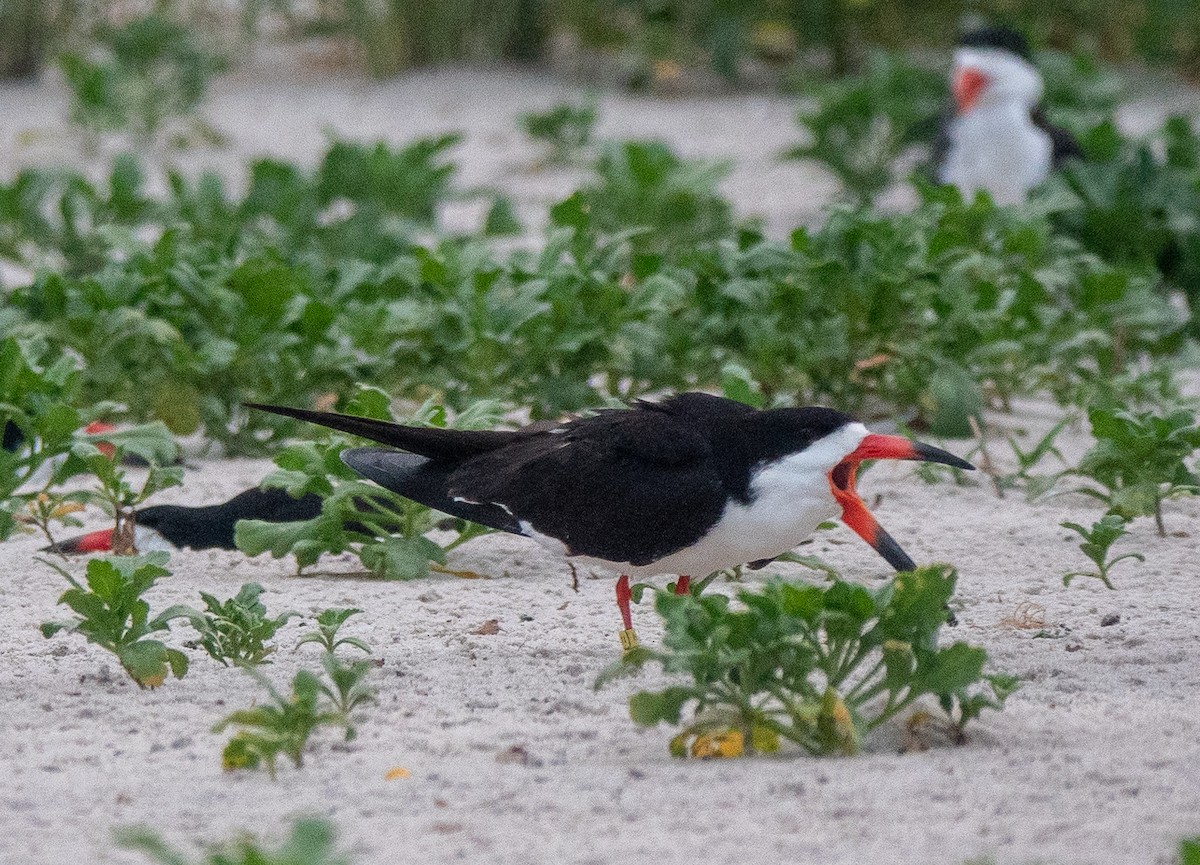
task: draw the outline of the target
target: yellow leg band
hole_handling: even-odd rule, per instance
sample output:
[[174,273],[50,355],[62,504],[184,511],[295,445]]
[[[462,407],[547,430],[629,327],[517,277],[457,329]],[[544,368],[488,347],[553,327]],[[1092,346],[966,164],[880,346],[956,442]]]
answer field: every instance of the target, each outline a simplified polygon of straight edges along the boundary
[[622,648],[626,651],[632,650],[639,645],[637,636],[635,630],[631,628],[623,630],[619,633],[619,637]]

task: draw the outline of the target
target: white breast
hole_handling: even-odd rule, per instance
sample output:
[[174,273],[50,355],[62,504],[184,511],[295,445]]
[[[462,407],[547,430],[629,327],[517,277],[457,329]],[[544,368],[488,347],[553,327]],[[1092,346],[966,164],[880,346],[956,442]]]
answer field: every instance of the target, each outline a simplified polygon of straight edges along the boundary
[[1033,123],[1026,108],[1012,101],[997,104],[981,105],[954,120],[950,131],[951,145],[939,177],[939,181],[956,186],[968,200],[979,190],[986,190],[997,204],[1023,203],[1031,189],[1045,179],[1051,168],[1052,144],[1050,137]]
[[745,504],[731,501],[713,528],[696,544],[645,566],[599,560],[588,557],[573,557],[572,561],[601,566],[637,578],[669,574],[703,577],[716,571],[787,552],[811,535],[819,524],[838,515],[840,510],[829,488],[828,473],[866,437],[868,430],[861,423],[851,423],[803,451],[760,467],[751,479],[751,503]]

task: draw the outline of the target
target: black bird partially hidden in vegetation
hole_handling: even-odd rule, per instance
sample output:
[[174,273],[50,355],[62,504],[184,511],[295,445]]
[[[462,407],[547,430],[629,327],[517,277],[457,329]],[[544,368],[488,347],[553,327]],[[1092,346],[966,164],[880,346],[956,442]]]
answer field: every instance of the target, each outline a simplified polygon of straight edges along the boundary
[[513,431],[477,431],[409,426],[334,413],[252,404],[248,406],[307,421],[399,448],[357,448],[343,452],[344,463],[381,486],[442,512],[533,539],[574,562],[603,566],[619,574],[617,593],[627,633],[630,629],[628,578],[679,574],[678,591],[689,577],[775,557],[797,546],[825,520],[838,516],[899,571],[914,569],[914,562],[876,522],[854,489],[858,463],[872,459],[926,460],[971,470],[972,465],[942,450],[900,437],[873,434],[851,417],[829,408],[783,408],[760,411],[735,401],[702,393],[684,393],[657,403],[640,401],[627,409],[608,409],[557,424],[541,423]]
[[1044,87],[1042,76],[1034,65],[1028,43],[1019,33],[1004,27],[987,27],[964,35],[955,52],[951,83],[955,111],[944,119],[933,152],[934,174],[939,182],[956,186],[968,200],[983,189],[1000,205],[1023,202],[1030,191],[1067,160],[1084,156],[1077,140],[1067,131],[1049,124],[1039,106]]
[[[252,519],[273,522],[287,522],[313,519],[321,513],[322,498],[313,493],[295,499],[283,490],[252,488],[220,504],[205,506],[158,505],[141,508],[135,512],[134,546],[138,551],[192,549],[235,549],[234,536],[235,525],[239,520]],[[114,529],[108,528],[62,541],[47,547],[43,551],[75,554],[112,551]]]

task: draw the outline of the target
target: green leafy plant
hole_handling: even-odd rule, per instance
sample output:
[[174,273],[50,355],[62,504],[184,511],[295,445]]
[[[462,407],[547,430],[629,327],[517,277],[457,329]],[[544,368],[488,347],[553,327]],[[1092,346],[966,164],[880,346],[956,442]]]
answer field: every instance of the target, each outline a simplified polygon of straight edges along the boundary
[[[1105,262],[1047,226],[1045,205],[1009,209],[963,200],[951,189],[925,187],[913,212],[887,215],[837,208],[823,226],[778,242],[733,219],[713,165],[681,159],[662,145],[611,143],[599,159],[599,178],[556,206],[544,248],[505,254],[476,237],[414,244],[412,230],[427,230],[438,205],[407,190],[409,181],[449,194],[437,139],[399,150],[334,142],[316,172],[271,159],[255,162],[244,198],[228,197],[219,178],[168,176],[165,199],[148,200],[135,164],[116,165],[107,184],[72,173],[69,181],[0,188],[0,251],[61,263],[12,288],[2,319],[17,332],[82,359],[69,405],[118,400],[133,420],[160,418],[178,435],[201,430],[231,453],[272,453],[299,429],[295,422],[240,408],[243,400],[304,405],[367,380],[414,402],[435,394],[460,412],[484,396],[543,417],[671,388],[718,387],[734,367],[746,371],[767,404],[823,401],[860,414],[909,414],[914,426],[942,435],[969,435],[969,421],[988,401],[1003,407],[1015,396],[1048,388],[1062,402],[1089,403],[1109,384],[1178,349],[1186,317],[1162,292],[1158,272],[1141,263]],[[289,459],[318,471],[323,455],[295,453]]]
[[351,202],[360,210],[376,210],[413,221],[421,225],[432,225],[436,218],[436,206],[446,195],[456,169],[454,163],[444,161],[445,153],[461,141],[461,135],[449,134],[438,137],[419,139],[395,151],[381,141],[372,146],[338,140],[333,141],[315,177],[318,200],[323,207],[340,200]]
[[157,618],[162,621],[184,617],[200,634],[199,643],[213,659],[226,666],[232,664],[253,666],[268,662],[268,657],[277,648],[268,642],[287,621],[300,614],[289,611],[274,617],[268,617],[265,605],[259,600],[264,588],[255,582],[243,585],[236,596],[225,601],[205,592],[199,593],[206,606],[203,612],[184,605],[171,606]]
[[[328,608],[316,616],[317,629],[302,635],[296,645],[297,649],[306,644],[313,643],[323,647],[322,663],[330,684],[321,684],[321,690],[348,720],[357,707],[374,701],[374,690],[366,681],[366,677],[375,664],[370,659],[346,663],[337,655],[337,650],[345,645],[370,654],[370,647],[363,639],[351,636],[339,636],[339,630],[349,618],[362,612],[356,608]],[[355,735],[354,727],[347,725],[347,740]]]
[[1083,487],[1078,491],[1102,500],[1113,513],[1124,519],[1154,515],[1159,535],[1166,536],[1161,504],[1172,497],[1195,494],[1200,488],[1200,480],[1185,462],[1200,446],[1200,427],[1193,412],[1183,408],[1165,413],[1158,411],[1128,411],[1117,409],[1095,408],[1088,415],[1096,442],[1071,472],[1096,482],[1101,488]]
[[248,836],[214,847],[201,860],[192,860],[165,842],[156,830],[148,828],[122,829],[115,834],[121,847],[142,853],[160,865],[187,865],[190,861],[198,865],[349,865],[349,859],[336,853],[334,847],[335,833],[330,823],[321,819],[305,818],[295,822],[288,840],[277,849],[267,849]]
[[211,76],[223,66],[216,56],[202,48],[191,31],[160,13],[155,12],[119,25],[102,22],[91,35],[91,45],[85,50],[64,52],[58,60],[71,90],[73,120],[93,131],[128,130],[143,138],[153,137],[169,120],[190,115],[204,99]]
[[356,608],[331,608],[323,611],[316,618],[317,630],[304,634],[298,642],[297,647],[310,643],[319,644],[328,654],[333,654],[339,646],[346,645],[359,649],[369,654],[370,646],[360,638],[348,636],[339,636],[339,630],[349,618],[363,611]]
[[1182,839],[1180,846],[1179,861],[1181,865],[1200,865],[1200,836]]
[[1110,570],[1122,560],[1131,559],[1144,563],[1144,556],[1137,552],[1128,552],[1109,559],[1109,550],[1116,541],[1130,533],[1125,528],[1126,520],[1118,514],[1107,514],[1088,529],[1074,522],[1062,522],[1060,525],[1077,533],[1084,540],[1078,547],[1096,565],[1096,572],[1074,571],[1063,576],[1063,585],[1068,587],[1074,577],[1088,577],[1099,579],[1108,589],[1116,589],[1109,578]]
[[369,646],[357,637],[338,637],[338,631],[346,619],[362,611],[355,609],[327,609],[317,617],[318,630],[302,636],[296,647],[312,642],[323,646],[322,663],[325,676],[302,669],[293,678],[290,695],[285,697],[259,672],[247,667],[247,671],[268,691],[270,702],[232,713],[213,727],[215,733],[232,726],[240,728],[223,749],[222,764],[228,770],[266,768],[271,777],[275,777],[277,761],[280,756],[289,757],[297,768],[302,767],[305,748],[313,731],[322,726],[341,726],[347,742],[356,737],[355,712],[375,700],[375,691],[367,680],[374,663],[370,660],[343,662],[335,652],[340,646],[351,646],[369,653]]
[[[70,404],[75,401],[79,377],[76,361],[65,355],[56,355],[43,344],[39,346],[9,337],[0,342],[0,427],[4,445],[0,450],[0,540],[6,539],[18,529],[21,519],[27,516],[46,532],[55,509],[69,503],[67,498],[52,500],[46,494],[49,487],[51,461],[69,452],[83,423],[94,418],[94,414],[72,408]],[[31,507],[45,513],[28,513]],[[79,495],[69,499],[79,503]],[[39,475],[46,477],[39,485]]]
[[[292,554],[300,568],[314,564],[322,554],[353,551],[371,573],[384,579],[412,579],[427,575],[431,563],[444,566],[447,552],[488,530],[460,519],[453,523],[458,537],[442,546],[425,536],[437,522],[432,510],[364,480],[341,462],[340,453],[350,442],[336,435],[323,444],[311,442],[289,446],[276,457],[277,471],[265,478],[262,485],[286,489],[293,497],[315,492],[323,497],[322,513],[309,521],[286,523],[244,520],[234,528],[237,547],[253,556],[267,551],[277,558]],[[387,395],[375,388],[362,387],[347,405],[348,413],[393,421]],[[472,412],[459,415],[459,422],[468,426],[490,426],[495,416],[495,404],[480,404]],[[444,410],[428,402],[412,420],[444,426],[448,420]]]
[[356,735],[356,729],[352,723],[355,711],[366,705],[376,702],[375,689],[367,680],[369,672],[377,666],[372,660],[362,660],[345,662],[332,652],[326,652],[322,657],[322,664],[329,684],[322,683],[320,689],[346,721],[346,740],[352,740]]
[[150,618],[150,605],[141,597],[160,578],[171,574],[165,566],[170,559],[166,552],[155,552],[139,557],[94,558],[87,563],[86,587],[64,569],[50,563],[72,586],[58,600],[78,614],[79,618],[61,622],[47,622],[41,625],[42,635],[48,638],[61,631],[82,635],[89,641],[113,653],[131,678],[141,687],[158,687],[169,674],[181,679],[187,672],[188,662],[185,655],[148,635],[170,629],[162,617]]
[[1072,163],[1046,183],[1042,198],[1058,231],[1077,238],[1087,248],[1105,260],[1122,266],[1151,268],[1158,272],[1164,284],[1187,295],[1191,309],[1193,334],[1200,326],[1200,223],[1194,217],[1200,210],[1200,135],[1195,132],[1189,117],[1171,117],[1151,139],[1135,143],[1124,139],[1111,121],[1093,130],[1083,141],[1090,158]]
[[[4,435],[4,447],[0,449],[0,541],[13,533],[22,523],[34,525],[53,546],[52,522],[75,527],[81,524],[72,515],[89,503],[98,503],[114,516],[122,514],[163,488],[178,482],[179,470],[158,468],[159,463],[172,461],[179,451],[169,432],[160,424],[146,424],[89,435],[88,424],[120,409],[110,402],[97,403],[89,409],[72,408],[78,397],[79,371],[77,361],[63,354],[56,357],[45,345],[8,338],[0,343],[0,427]],[[119,463],[127,452],[151,463],[152,467],[140,490],[132,490]],[[58,486],[79,475],[92,475],[98,482],[94,490],[59,491]]]
[[222,751],[222,765],[227,771],[265,768],[271,778],[275,778],[278,760],[281,756],[289,758],[298,769],[303,766],[304,753],[311,735],[318,727],[337,726],[346,730],[346,738],[351,738],[353,728],[344,713],[327,698],[327,688],[318,674],[304,669],[296,673],[287,694],[281,694],[266,677],[253,668],[245,668],[268,693],[269,699],[250,708],[233,712],[213,727],[213,732],[219,733],[232,726],[238,729]]
[[0,183],[0,255],[35,268],[50,268],[77,275],[97,269],[103,265],[113,246],[129,243],[135,224],[154,218],[159,209],[144,191],[145,175],[138,158],[125,152],[115,157],[106,182],[94,182],[79,172],[61,168],[29,168],[21,170],[10,184]]
[[[164,466],[152,462],[139,488],[129,483],[127,473],[121,468],[124,446],[114,446],[112,453],[106,453],[91,442],[80,442],[73,447],[70,455],[56,475],[61,480],[86,471],[96,478],[97,482],[89,497],[115,520],[112,549],[115,554],[125,555],[137,552],[135,539],[136,521],[135,509],[153,495],[164,489],[182,484],[182,466]],[[177,453],[177,447],[167,428],[160,422],[148,426],[155,433],[161,446],[156,455],[172,460]]]
[[836,580],[826,587],[796,586],[773,580],[760,592],[741,590],[735,606],[725,595],[680,596],[658,591],[654,604],[665,625],[662,649],[635,648],[601,675],[596,686],[652,662],[690,681],[659,690],[638,692],[630,698],[630,714],[638,725],[678,724],[690,708],[684,731],[671,742],[672,754],[684,755],[689,740],[732,729],[755,751],[772,752],[786,739],[814,754],[857,753],[865,735],[928,695],[937,699],[957,731],[986,708],[999,709],[1016,684],[1014,677],[984,673],[985,651],[960,642],[939,649],[936,634],[946,619],[957,576],[950,566],[934,565],[898,575],[892,583],[873,589]]
[[981,468],[990,475],[1000,495],[1007,489],[1023,489],[1027,500],[1032,502],[1050,491],[1064,472],[1065,468],[1048,475],[1034,474],[1033,470],[1048,456],[1053,455],[1061,464],[1066,465],[1065,458],[1054,443],[1065,427],[1077,421],[1075,413],[1069,412],[1027,449],[1012,432],[1005,433],[1005,438],[1016,461],[1016,471],[1003,472],[996,469],[987,451],[984,439],[980,439]]
[[636,253],[663,255],[677,254],[698,243],[725,238],[734,232],[733,214],[729,202],[718,194],[717,185],[731,168],[727,163],[682,159],[662,142],[610,142],[603,147],[596,164],[597,182],[585,187],[551,209],[551,220],[557,225],[576,228],[589,234],[624,235]]
[[565,103],[553,107],[543,112],[524,113],[520,118],[521,127],[530,138],[548,146],[550,163],[567,164],[578,159],[582,150],[590,143],[597,117],[594,101],[580,105]]
[[1033,497],[1047,486],[1045,479],[1031,475],[1030,472],[1048,455],[1054,455],[1061,463],[1065,460],[1055,444],[1056,439],[1066,427],[1075,421],[1075,417],[1069,414],[1060,420],[1028,449],[1023,448],[1014,435],[1005,436],[1017,461],[1017,469],[1014,478],[1024,482],[1035,492]]
[[855,202],[870,203],[893,182],[894,164],[905,149],[929,137],[946,99],[947,87],[944,78],[938,73],[913,64],[900,54],[876,51],[870,55],[862,72],[835,80],[821,86],[815,92],[815,105],[801,110],[797,122],[808,131],[809,141],[786,151],[785,159],[813,159],[825,165],[840,181],[846,195]]
[[1051,121],[1078,135],[1084,135],[1112,117],[1124,96],[1125,86],[1123,78],[1092,55],[1081,53],[1071,54],[1054,50],[1041,50],[1036,53],[1036,65],[1043,78],[1044,88],[1041,103]]

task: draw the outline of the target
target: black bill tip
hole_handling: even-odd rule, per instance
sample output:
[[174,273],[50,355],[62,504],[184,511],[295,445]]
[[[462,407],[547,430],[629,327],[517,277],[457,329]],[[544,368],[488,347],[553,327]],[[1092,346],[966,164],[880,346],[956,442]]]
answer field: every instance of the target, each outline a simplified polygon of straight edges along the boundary
[[939,463],[963,470],[973,471],[976,467],[971,463],[940,448],[920,442],[912,442],[912,447],[915,454],[914,458],[922,461]]

